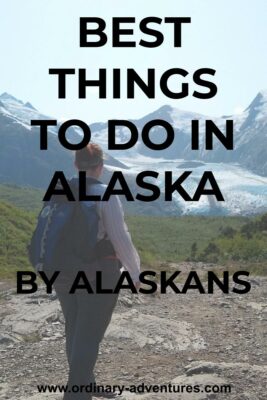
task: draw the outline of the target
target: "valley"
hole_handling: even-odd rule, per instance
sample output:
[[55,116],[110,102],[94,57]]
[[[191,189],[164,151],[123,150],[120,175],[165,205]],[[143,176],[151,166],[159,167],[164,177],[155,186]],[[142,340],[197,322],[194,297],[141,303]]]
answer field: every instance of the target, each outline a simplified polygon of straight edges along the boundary
[[[192,150],[190,121],[197,120],[199,125],[199,132],[205,132],[205,122],[211,118],[194,112],[180,110],[166,105],[152,113],[137,120],[129,121],[135,128],[134,146],[122,150],[123,145],[132,139],[130,129],[119,125],[116,130],[116,144],[119,149],[109,150],[108,123],[95,123],[90,125],[91,140],[100,144],[106,153],[105,170],[103,177],[104,183],[108,183],[114,172],[121,171],[134,198],[137,193],[136,175],[144,171],[153,171],[158,174],[157,185],[161,193],[157,200],[152,202],[145,202],[137,200],[133,202],[121,198],[128,214],[173,216],[186,215],[248,215],[261,214],[267,210],[267,163],[266,159],[267,137],[267,91],[261,91],[245,111],[237,115],[217,117],[212,119],[221,132],[225,131],[226,122],[230,119],[234,121],[234,150],[228,151],[218,139],[214,140],[212,152],[205,149],[205,135],[199,134],[199,150]],[[47,120],[52,118],[39,112],[29,102],[25,103],[4,92],[0,97],[0,128],[1,144],[0,155],[0,182],[46,190],[55,171],[63,171],[68,178],[75,174],[72,151],[63,148],[57,138],[59,126],[53,126],[48,129],[48,150],[40,151],[40,136],[39,127],[30,126],[30,120]],[[173,193],[172,202],[165,202],[164,197],[165,186],[164,179],[164,171],[171,171],[174,180],[182,175],[187,170],[193,171],[182,185],[192,200],[204,171],[210,171],[214,176],[225,201],[220,201],[213,195],[209,194],[200,196],[199,201],[186,201],[177,193]],[[148,122],[155,120],[164,120],[174,130],[172,145],[156,151],[147,147],[141,137],[141,132]],[[78,143],[82,140],[79,127],[68,127],[67,138],[69,142]],[[161,125],[152,129],[154,143],[164,143],[166,139],[166,132]],[[12,161],[16,154],[16,168]],[[147,184],[151,185],[152,178],[148,178]]]

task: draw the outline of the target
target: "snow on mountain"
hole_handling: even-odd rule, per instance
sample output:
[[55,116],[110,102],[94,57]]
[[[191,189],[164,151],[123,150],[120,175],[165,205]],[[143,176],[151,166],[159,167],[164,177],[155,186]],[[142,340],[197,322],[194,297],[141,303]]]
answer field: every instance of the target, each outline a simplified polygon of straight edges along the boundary
[[[266,126],[267,120],[267,90],[258,93],[258,94],[244,112],[240,115],[239,120],[239,125],[236,124],[237,131],[236,138],[236,145],[240,147],[253,140],[258,133],[261,129],[262,125]],[[265,129],[265,137],[267,136],[267,132]]]
[[[164,106],[152,113],[138,120],[133,121],[140,132],[144,124],[153,119],[162,119],[169,122],[175,128],[175,141],[167,150],[158,151],[148,150],[143,144],[140,137],[137,145],[128,150],[110,152],[131,168],[128,174],[132,174],[145,170],[155,170],[162,174],[164,170],[172,170],[174,174],[186,169],[193,170],[192,177],[186,180],[184,187],[189,192],[196,188],[196,181],[200,179],[200,175],[205,170],[213,171],[225,198],[225,202],[219,203],[215,201],[213,197],[205,196],[198,202],[185,202],[175,197],[173,201],[182,214],[193,213],[206,214],[211,213],[227,215],[243,215],[267,210],[267,179],[257,174],[267,177],[267,91],[261,91],[245,111],[240,114],[213,118],[200,114],[184,111],[168,106]],[[214,151],[204,150],[203,142],[204,124],[207,119],[211,119],[224,133],[227,119],[234,121],[234,151],[227,151],[215,138]],[[191,151],[191,122],[195,119],[199,120],[200,130],[200,151]],[[101,124],[100,130],[95,123],[94,139],[107,149],[107,125]],[[115,140],[119,143],[126,142],[129,137],[129,130],[125,128],[118,128]],[[155,128],[151,133],[153,140],[162,141],[166,134],[162,128]],[[185,167],[179,170],[179,165],[184,160],[191,160],[197,165],[196,161],[202,161],[202,166]],[[159,177],[160,185],[164,185],[163,179]]]
[[[0,152],[0,182],[14,183],[20,185],[28,185],[36,187],[47,187],[51,178],[56,170],[64,170],[67,176],[72,176],[75,172],[73,161],[73,153],[63,148],[57,138],[57,127],[52,127],[48,129],[49,137],[49,144],[46,152],[40,150],[40,140],[39,127],[31,127],[31,120],[49,119],[51,118],[41,113],[32,106],[29,102],[25,103],[18,99],[7,93],[3,93],[0,97],[0,139],[1,143]],[[116,166],[122,168],[128,168],[108,154],[106,163],[112,166]],[[68,131],[68,137],[77,141],[77,132],[71,128]]]
[[[267,157],[266,153],[267,139],[267,90],[259,93],[247,109],[240,114],[217,117],[211,117],[204,115],[187,111],[183,111],[169,106],[164,106],[153,112],[137,120],[132,121],[136,126],[139,132],[139,139],[136,145],[128,150],[117,150],[109,152],[116,157],[132,160],[133,159],[141,156],[159,159],[174,160],[182,159],[191,160],[199,160],[209,162],[225,162],[238,163],[262,175],[267,175]],[[149,150],[142,142],[140,133],[145,123],[154,119],[161,119],[170,123],[173,127],[175,131],[175,136],[173,144],[169,148],[159,151]],[[212,120],[215,124],[222,132],[226,132],[226,120],[234,120],[234,151],[227,151],[222,144],[215,137],[214,142],[214,148],[212,151],[206,150],[204,144],[205,120]],[[108,135],[107,128],[107,124],[99,123],[95,123],[92,138],[98,142],[106,149]],[[191,151],[191,134],[192,130],[191,123],[192,120],[199,120],[200,142],[200,149],[196,151]],[[116,130],[116,143],[123,143],[127,142],[130,136],[129,128],[119,127]],[[166,134],[165,130],[161,127],[155,127],[150,134],[154,141],[158,143],[164,141]]]
[[[92,139],[101,145],[107,154],[108,159],[107,178],[114,169],[123,169],[124,174],[131,187],[136,187],[135,175],[143,170],[154,170],[159,172],[158,184],[164,191],[164,170],[171,170],[176,177],[185,170],[193,170],[192,174],[183,185],[188,192],[192,195],[204,170],[213,171],[226,201],[218,204],[211,196],[202,197],[199,202],[185,202],[175,195],[172,204],[158,203],[151,212],[171,214],[203,214],[244,215],[267,210],[267,158],[267,90],[259,93],[243,113],[236,115],[219,117],[215,118],[192,112],[180,110],[167,105],[137,120],[132,120],[139,132],[139,139],[137,144],[128,150],[108,151],[108,132],[106,123],[95,123],[91,125]],[[54,136],[51,142],[51,153],[37,152],[39,136],[34,134],[39,130],[30,126],[30,119],[49,119],[44,115],[34,108],[29,102],[25,103],[4,92],[0,97],[0,131],[3,157],[0,161],[0,181],[5,182],[11,182],[21,184],[27,184],[39,187],[45,186],[53,170],[57,169],[54,164],[56,157],[59,164],[68,164],[68,170],[71,171],[71,161],[69,152],[63,150]],[[154,119],[161,119],[169,122],[175,130],[175,137],[174,142],[168,149],[161,151],[147,149],[140,138],[140,133],[145,123]],[[213,151],[203,150],[204,124],[207,119],[211,119],[221,130],[225,131],[225,120],[234,119],[234,151],[228,151],[217,141]],[[200,151],[191,151],[191,120],[199,120],[201,136]],[[6,155],[5,148],[9,148],[15,144],[19,156],[17,160],[21,163],[10,170],[11,162]],[[119,127],[116,131],[116,142],[121,143],[128,142],[130,135],[129,128]],[[154,141],[160,142],[164,140],[166,134],[163,128],[157,127],[150,131]],[[70,136],[75,140],[80,134],[79,129],[74,127],[70,132]],[[139,210],[145,214],[148,206],[138,204]],[[23,148],[27,154],[27,169],[22,152]],[[57,129],[53,128],[49,133],[57,133]],[[39,176],[45,177],[44,181],[40,181]]]
[[[142,142],[139,133],[139,139],[136,145],[130,149],[122,152],[121,150],[108,152],[113,156],[118,158],[125,157],[131,159],[140,156],[176,160],[181,158],[188,159],[197,159],[210,162],[235,162],[243,164],[247,166],[253,170],[262,174],[267,174],[267,165],[258,165],[258,159],[257,154],[262,151],[262,139],[266,140],[267,108],[267,90],[259,93],[248,107],[243,113],[235,115],[212,118],[208,116],[189,111],[185,111],[166,105],[151,113],[137,120],[132,121],[137,127],[140,132],[145,123],[154,119],[162,119],[170,123],[173,127],[175,131],[175,136],[174,143],[168,149],[161,151],[155,151],[147,149]],[[51,118],[37,111],[29,102],[24,103],[7,93],[3,93],[0,97],[0,111],[7,116],[14,119],[15,122],[23,124],[28,129],[30,129],[30,119],[46,119]],[[204,141],[205,123],[210,118],[224,133],[227,119],[234,119],[234,151],[226,151],[222,144],[215,140],[214,151],[205,150],[203,142]],[[96,123],[91,125],[92,139],[102,145],[105,151],[108,151],[108,145],[107,141],[108,135],[106,123]],[[191,120],[199,120],[200,130],[200,151],[191,151]],[[130,132],[128,128],[122,127],[116,128],[116,143],[124,143],[128,141],[130,136]],[[155,142],[160,142],[165,139],[166,134],[164,129],[160,127],[155,127],[151,132],[151,136]],[[68,137],[74,138],[80,135],[80,130],[74,126]],[[50,132],[57,133],[57,128],[51,126]],[[262,161],[262,154],[260,158]]]
[[44,115],[39,112],[28,102],[24,103],[20,100],[17,99],[11,95],[5,92],[0,97],[0,102],[2,103],[3,111],[8,115],[12,116],[17,121],[22,123],[30,128],[30,121],[33,119],[49,119],[49,117]]
[[259,121],[265,118],[267,118],[267,90],[262,90],[264,91],[259,92],[255,99],[254,100],[247,109],[252,110],[256,114],[255,117],[256,121]]
[[[136,160],[131,160],[131,169],[130,173],[132,174],[151,169],[151,165],[153,165],[152,169],[158,172],[157,184],[164,190],[164,171],[173,171],[173,182],[186,170],[191,170],[192,174],[184,182],[182,186],[192,196],[195,192],[198,184],[205,170],[206,171],[212,171],[223,195],[225,201],[221,202],[216,201],[215,196],[204,196],[197,202],[189,202],[185,201],[179,196],[174,193],[173,203],[175,203],[181,214],[197,214],[201,215],[205,214],[224,215],[243,215],[259,213],[267,210],[267,177],[261,177],[237,165],[220,163],[209,163],[191,162],[189,167],[185,166],[190,162],[161,160],[156,163],[156,167],[154,159],[141,157]],[[165,207],[168,208],[168,202]]]

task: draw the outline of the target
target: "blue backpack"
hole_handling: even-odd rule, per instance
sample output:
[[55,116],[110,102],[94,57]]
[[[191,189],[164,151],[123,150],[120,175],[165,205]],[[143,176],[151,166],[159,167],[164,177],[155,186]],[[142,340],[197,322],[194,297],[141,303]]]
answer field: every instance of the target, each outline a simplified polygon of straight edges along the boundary
[[[37,225],[28,248],[29,256],[30,261],[36,271],[71,270],[75,269],[80,270],[96,259],[97,255],[97,240],[99,216],[98,215],[95,202],[83,201],[78,201],[78,183],[75,178],[68,182],[76,201],[68,201],[65,195],[54,195],[51,200],[45,203],[38,217]],[[101,183],[92,178],[87,178],[87,183]]]

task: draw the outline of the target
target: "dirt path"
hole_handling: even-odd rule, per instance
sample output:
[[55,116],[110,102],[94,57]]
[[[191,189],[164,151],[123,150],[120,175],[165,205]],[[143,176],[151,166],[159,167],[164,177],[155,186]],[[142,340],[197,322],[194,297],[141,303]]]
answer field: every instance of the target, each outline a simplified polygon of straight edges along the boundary
[[[178,399],[200,400],[207,399],[262,400],[267,398],[267,353],[266,349],[267,337],[267,278],[253,278],[251,292],[245,295],[224,294],[219,291],[211,295],[201,295],[192,291],[185,295],[169,293],[160,296],[130,295],[124,293],[121,297],[101,347],[99,358],[96,368],[97,382],[103,384],[138,385],[144,382],[147,385],[161,385],[170,383],[191,385],[198,384],[232,384],[232,394],[207,394],[203,393],[179,394],[166,393],[135,395],[124,392],[122,399]],[[36,384],[65,384],[67,375],[67,366],[64,349],[64,326],[58,303],[54,295],[45,295],[43,291],[33,295],[17,296],[11,290],[7,290],[1,295],[0,362],[0,399],[40,400],[47,399],[62,399],[60,395],[45,396],[37,393]]]

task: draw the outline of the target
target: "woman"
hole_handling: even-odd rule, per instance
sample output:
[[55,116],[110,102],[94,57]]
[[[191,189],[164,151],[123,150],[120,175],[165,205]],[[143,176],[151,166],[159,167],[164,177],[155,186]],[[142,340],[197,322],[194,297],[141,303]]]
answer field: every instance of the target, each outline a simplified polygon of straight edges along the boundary
[[[95,382],[94,369],[98,354],[99,345],[107,328],[117,301],[118,294],[88,293],[84,290],[78,290],[70,295],[66,289],[69,285],[71,278],[67,279],[55,286],[65,319],[66,343],[66,349],[69,366],[68,388],[69,392],[64,394],[64,400],[83,399],[90,400],[92,396],[111,397],[110,393],[105,392],[97,393],[88,393],[85,388],[93,387]],[[113,252],[101,251],[97,253],[96,261],[87,266],[84,270],[93,289],[95,284],[95,270],[102,271],[102,286],[111,289],[115,287],[120,275],[120,265],[124,266],[129,272],[137,289],[139,285],[140,260],[137,252],[133,245],[131,238],[124,220],[122,205],[118,197],[114,195],[107,201],[96,201],[96,208],[99,219],[97,230],[97,241],[101,246],[112,247]],[[75,166],[80,171],[86,171],[88,182],[88,194],[101,195],[101,198],[107,187],[98,180],[102,174],[104,161],[103,152],[99,145],[91,142],[86,148],[76,151],[75,158]]]

